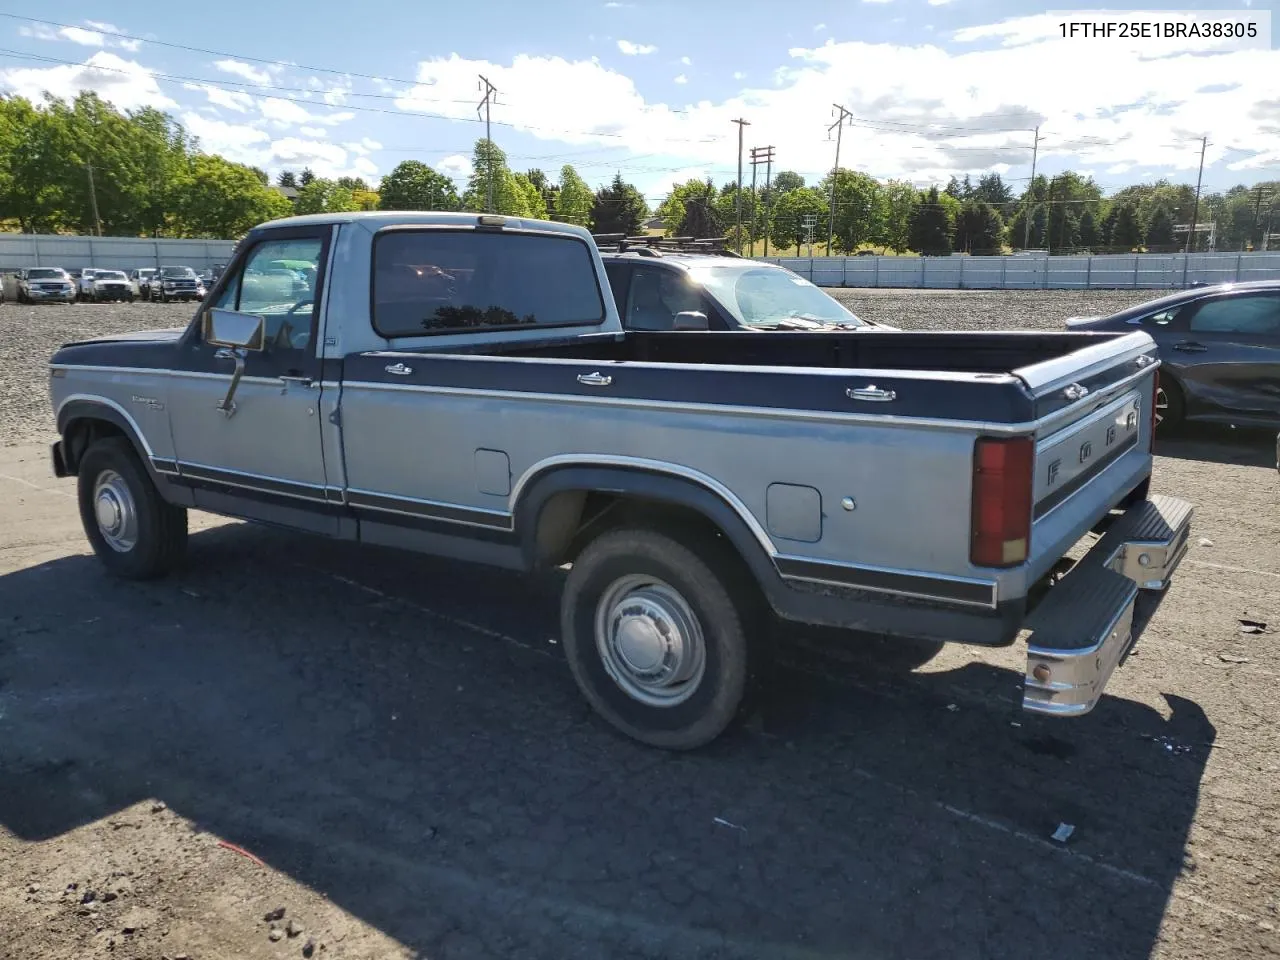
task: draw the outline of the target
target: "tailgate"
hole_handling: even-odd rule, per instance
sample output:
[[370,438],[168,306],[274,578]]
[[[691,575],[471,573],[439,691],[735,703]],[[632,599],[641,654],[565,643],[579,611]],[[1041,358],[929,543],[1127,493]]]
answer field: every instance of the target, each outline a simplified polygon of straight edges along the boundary
[[1155,381],[1159,363],[1154,340],[1143,332],[1108,337],[1069,354],[1014,371],[1033,394],[1037,424],[1033,495],[1032,563],[1055,560],[1101,518],[1143,478],[1142,469],[1149,473]]

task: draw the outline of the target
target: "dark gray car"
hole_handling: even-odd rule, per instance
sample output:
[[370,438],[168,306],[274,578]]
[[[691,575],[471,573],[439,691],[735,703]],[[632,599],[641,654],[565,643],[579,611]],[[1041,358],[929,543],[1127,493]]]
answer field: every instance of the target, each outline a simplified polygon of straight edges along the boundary
[[1144,330],[1157,342],[1162,362],[1157,407],[1158,422],[1167,427],[1184,420],[1280,427],[1280,280],[1198,287],[1137,305],[1106,317],[1075,317],[1065,323],[1072,330]]

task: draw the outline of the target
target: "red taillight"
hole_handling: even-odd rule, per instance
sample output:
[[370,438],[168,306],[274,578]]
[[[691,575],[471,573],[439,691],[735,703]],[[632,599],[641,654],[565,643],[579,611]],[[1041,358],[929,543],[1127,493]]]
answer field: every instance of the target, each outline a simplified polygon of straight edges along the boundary
[[1157,424],[1157,401],[1159,393],[1159,370],[1157,368],[1153,375],[1149,440],[1149,450],[1154,450],[1154,443]]
[[971,524],[971,561],[975,566],[994,567],[1013,566],[1024,562],[1028,556],[1032,517],[1033,475],[1035,444],[1033,437],[981,438],[975,443]]

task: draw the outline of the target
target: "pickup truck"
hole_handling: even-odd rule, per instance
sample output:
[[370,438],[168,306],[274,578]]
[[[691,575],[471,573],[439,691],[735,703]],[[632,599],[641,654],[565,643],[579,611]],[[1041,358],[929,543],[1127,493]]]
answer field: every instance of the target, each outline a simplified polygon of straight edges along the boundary
[[[54,474],[78,477],[79,509],[88,541],[109,572],[128,578],[157,578],[181,561],[190,509],[523,571],[567,569],[561,601],[562,648],[584,697],[614,727],[651,746],[690,750],[714,740],[741,712],[745,694],[763,676],[774,618],[931,641],[1008,646],[1028,629],[1024,708],[1063,717],[1090,712],[1131,645],[1137,594],[1164,590],[1188,546],[1192,505],[1150,492],[1157,349],[1146,332],[929,333],[622,331],[599,251],[582,227],[491,215],[387,212],[296,216],[254,228],[187,328],[104,337],[62,346],[51,359],[51,397],[60,438],[51,449]],[[281,258],[314,265],[308,291],[268,267]],[[1064,575],[1064,555],[1105,525],[1107,530]]]

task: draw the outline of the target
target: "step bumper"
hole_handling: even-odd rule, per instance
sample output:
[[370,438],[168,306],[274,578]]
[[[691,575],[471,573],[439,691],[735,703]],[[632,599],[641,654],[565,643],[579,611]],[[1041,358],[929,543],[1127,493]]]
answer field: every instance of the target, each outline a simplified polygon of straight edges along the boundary
[[1123,661],[1135,641],[1134,616],[1139,591],[1164,592],[1187,550],[1194,509],[1189,502],[1160,494],[1131,506],[1047,595],[1026,620],[1025,627],[1030,630],[1022,706],[1027,711],[1057,716],[1078,716],[1088,713],[1097,704],[1114,670]]

